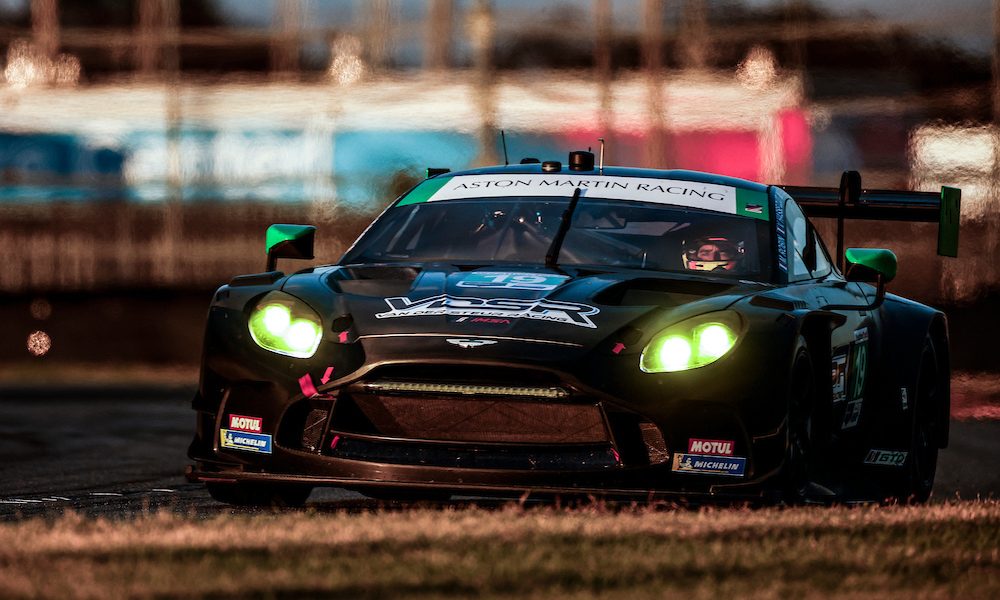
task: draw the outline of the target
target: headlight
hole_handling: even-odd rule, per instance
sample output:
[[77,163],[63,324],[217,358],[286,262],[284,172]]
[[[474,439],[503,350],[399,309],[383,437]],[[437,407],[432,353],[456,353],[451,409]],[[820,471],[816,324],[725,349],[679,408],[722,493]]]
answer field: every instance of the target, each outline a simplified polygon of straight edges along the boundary
[[252,338],[260,347],[279,354],[300,358],[308,358],[314,355],[322,338],[322,326],[318,314],[303,302],[288,294],[276,290],[264,296],[253,309],[249,318],[248,325]]
[[691,318],[669,327],[657,334],[643,350],[640,360],[640,368],[647,373],[673,372],[696,368],[712,363],[725,355],[732,350],[743,330],[743,322],[739,315],[732,311],[719,311]]

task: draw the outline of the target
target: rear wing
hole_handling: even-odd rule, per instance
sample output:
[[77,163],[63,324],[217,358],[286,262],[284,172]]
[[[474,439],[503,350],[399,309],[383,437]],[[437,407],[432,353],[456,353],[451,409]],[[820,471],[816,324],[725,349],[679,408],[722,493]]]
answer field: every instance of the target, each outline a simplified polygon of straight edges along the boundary
[[797,186],[778,186],[793,198],[808,217],[837,218],[837,250],[838,264],[843,259],[843,219],[879,220],[938,223],[938,242],[937,253],[942,256],[957,257],[960,216],[961,189],[943,186],[940,193],[887,190],[862,190],[860,174],[856,171],[844,171],[839,188],[832,188]]

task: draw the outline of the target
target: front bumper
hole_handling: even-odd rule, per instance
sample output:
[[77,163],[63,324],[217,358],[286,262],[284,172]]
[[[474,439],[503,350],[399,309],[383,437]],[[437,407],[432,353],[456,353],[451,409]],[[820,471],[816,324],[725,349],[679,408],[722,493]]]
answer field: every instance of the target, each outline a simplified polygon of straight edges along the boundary
[[[635,388],[622,387],[623,398],[560,369],[485,363],[467,364],[427,361],[416,364],[386,361],[324,385],[320,375],[287,376],[270,382],[247,379],[243,371],[206,367],[195,407],[199,413],[197,431],[188,453],[195,463],[188,475],[193,481],[294,483],[316,486],[434,489],[471,494],[593,494],[650,498],[687,496],[756,497],[767,493],[781,468],[786,449],[782,410],[761,410],[764,401],[736,377],[724,383],[708,372],[688,374],[674,397],[662,397],[662,385],[650,389],[644,398]],[[430,392],[372,392],[371,383],[389,381],[440,383],[444,381],[483,387],[519,382],[521,388],[564,390],[564,397],[539,399],[487,394],[453,394],[431,386]],[[732,441],[729,459],[743,458],[741,474],[677,470],[679,459],[688,453],[690,440]],[[273,440],[266,453],[223,447],[223,432],[234,415],[260,419],[262,432]],[[611,368],[602,375],[609,381],[616,376]],[[706,398],[690,398],[700,388]]]

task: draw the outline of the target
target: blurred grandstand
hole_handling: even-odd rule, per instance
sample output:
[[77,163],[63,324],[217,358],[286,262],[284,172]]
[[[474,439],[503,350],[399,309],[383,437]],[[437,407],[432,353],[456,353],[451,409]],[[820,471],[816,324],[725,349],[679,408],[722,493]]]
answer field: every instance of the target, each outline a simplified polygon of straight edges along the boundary
[[459,168],[503,160],[498,130],[505,129],[512,162],[524,156],[559,159],[569,150],[608,141],[608,163],[706,170],[771,182],[834,186],[842,169],[861,169],[867,186],[934,189],[945,183],[966,188],[964,262],[943,264],[919,237],[934,231],[920,225],[890,232],[874,224],[848,230],[848,243],[884,244],[899,250],[902,266],[898,289],[932,301],[972,299],[1000,282],[997,212],[996,61],[933,36],[936,26],[904,26],[867,16],[835,16],[808,2],[578,1],[548,8],[510,0],[345,1],[336,11],[293,0],[265,2],[265,26],[232,16],[232,2],[201,0],[79,1],[25,0],[0,14],[0,251],[0,292],[146,288],[203,289],[263,266],[262,230],[271,222],[311,222],[320,226],[316,256],[334,261],[365,224],[429,166]]

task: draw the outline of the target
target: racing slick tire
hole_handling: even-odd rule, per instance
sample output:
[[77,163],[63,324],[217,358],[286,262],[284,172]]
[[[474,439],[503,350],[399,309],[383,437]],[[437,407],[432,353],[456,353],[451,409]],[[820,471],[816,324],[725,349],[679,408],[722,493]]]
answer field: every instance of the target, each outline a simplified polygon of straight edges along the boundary
[[806,500],[812,480],[812,472],[814,467],[815,413],[817,402],[817,393],[816,380],[813,362],[804,338],[800,337],[797,343],[789,378],[788,399],[786,455],[783,476],[784,500],[790,504],[799,504]]
[[930,497],[935,476],[939,449],[937,442],[935,417],[943,388],[941,384],[941,372],[937,360],[937,354],[933,340],[929,336],[925,339],[921,352],[914,404],[911,414],[908,454],[903,472],[894,484],[888,501],[902,503],[925,503]]
[[300,507],[305,503],[312,491],[312,487],[293,485],[277,485],[242,483],[219,483],[209,482],[205,484],[211,497],[216,501],[232,505],[254,507]]

